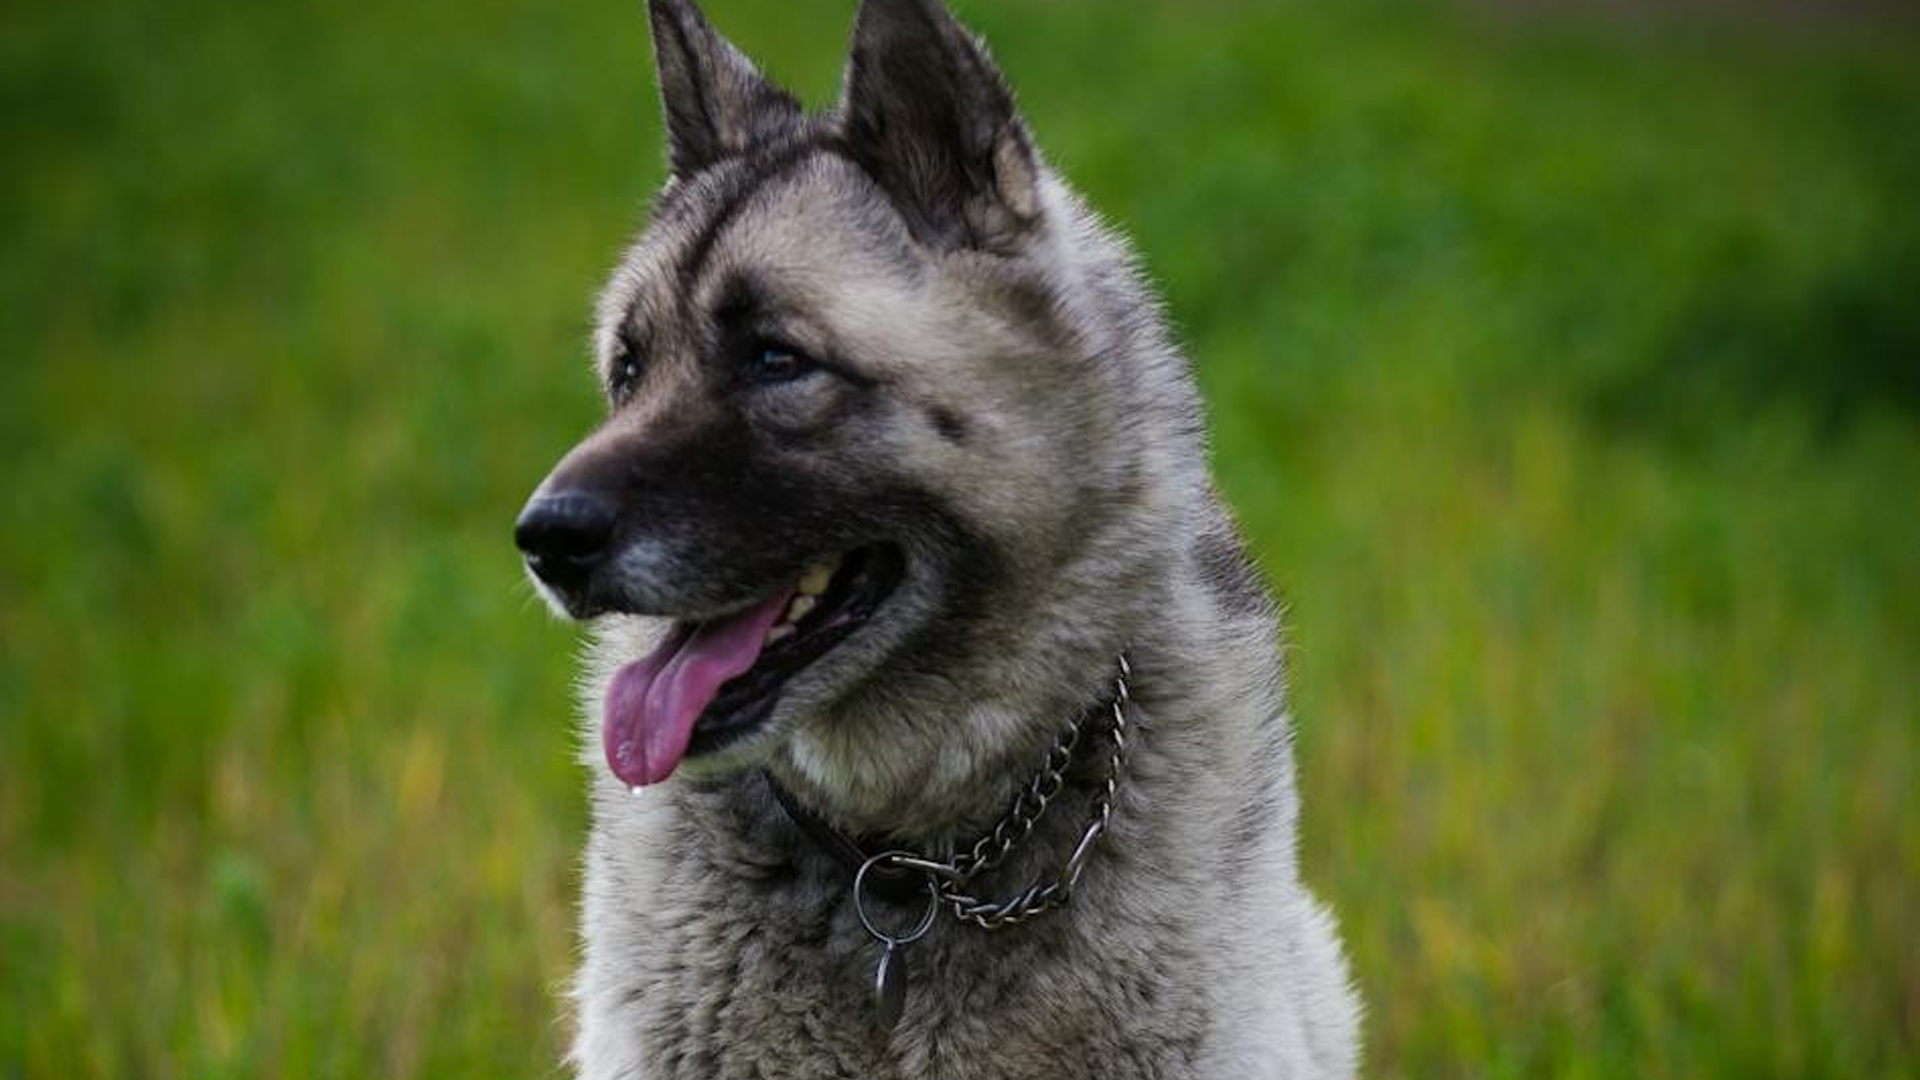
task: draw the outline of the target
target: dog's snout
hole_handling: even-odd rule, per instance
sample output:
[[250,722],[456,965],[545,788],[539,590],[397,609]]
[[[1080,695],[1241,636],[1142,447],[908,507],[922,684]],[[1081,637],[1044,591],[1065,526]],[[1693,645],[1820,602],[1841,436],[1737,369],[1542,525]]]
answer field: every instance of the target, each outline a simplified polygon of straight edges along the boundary
[[574,490],[536,496],[523,510],[515,525],[515,540],[533,573],[550,585],[564,588],[578,585],[606,553],[613,534],[616,514],[608,499],[588,491]]

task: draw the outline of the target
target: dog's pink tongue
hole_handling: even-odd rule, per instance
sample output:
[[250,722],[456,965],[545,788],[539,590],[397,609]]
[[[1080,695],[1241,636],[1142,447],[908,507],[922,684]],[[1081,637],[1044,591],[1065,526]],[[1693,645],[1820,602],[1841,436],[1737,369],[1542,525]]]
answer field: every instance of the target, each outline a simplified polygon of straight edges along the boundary
[[691,628],[676,627],[653,653],[618,670],[607,690],[602,736],[607,759],[613,774],[630,786],[651,785],[670,776],[686,753],[695,721],[712,701],[723,683],[747,671],[757,659],[766,635],[787,605],[793,590],[784,590],[781,594],[743,612]]

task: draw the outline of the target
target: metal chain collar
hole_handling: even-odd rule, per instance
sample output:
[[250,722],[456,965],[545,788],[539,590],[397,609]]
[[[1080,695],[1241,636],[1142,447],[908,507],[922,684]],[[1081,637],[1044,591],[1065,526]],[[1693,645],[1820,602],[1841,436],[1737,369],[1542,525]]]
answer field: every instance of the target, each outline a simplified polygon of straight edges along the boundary
[[935,859],[896,849],[868,857],[856,876],[855,907],[862,907],[861,887],[869,871],[878,868],[926,875],[935,907],[943,906],[958,920],[990,931],[1019,924],[1066,904],[1076,887],[1091,853],[1109,827],[1128,750],[1128,717],[1131,669],[1125,653],[1118,655],[1108,722],[1098,725],[1113,741],[1104,778],[1092,797],[1089,818],[1072,853],[1051,877],[1042,877],[1012,896],[999,900],[980,898],[966,890],[973,879],[999,865],[1028,836],[1066,784],[1066,772],[1086,736],[1092,714],[1083,714],[1064,730],[1048,750],[1041,767],[991,830],[949,859]]

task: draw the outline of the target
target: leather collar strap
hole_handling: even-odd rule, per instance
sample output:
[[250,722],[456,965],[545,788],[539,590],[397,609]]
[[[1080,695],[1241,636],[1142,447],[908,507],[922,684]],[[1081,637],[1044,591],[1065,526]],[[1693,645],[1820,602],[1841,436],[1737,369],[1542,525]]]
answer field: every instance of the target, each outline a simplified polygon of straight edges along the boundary
[[[850,880],[883,847],[871,850],[835,827],[823,817],[807,808],[766,769],[760,771],[763,780],[786,815],[812,843],[838,862]],[[922,876],[889,866],[877,866],[869,873],[870,891],[890,902],[905,903],[921,897],[924,888]]]

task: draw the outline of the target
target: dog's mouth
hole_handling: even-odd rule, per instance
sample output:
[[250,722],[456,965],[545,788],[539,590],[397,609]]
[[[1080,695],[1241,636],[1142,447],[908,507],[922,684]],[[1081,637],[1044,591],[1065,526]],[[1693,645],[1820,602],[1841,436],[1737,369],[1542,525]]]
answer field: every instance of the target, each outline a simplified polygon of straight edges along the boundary
[[676,621],[652,653],[617,670],[607,690],[602,735],[609,768],[623,783],[637,787],[664,781],[685,758],[715,752],[762,727],[772,714],[783,689],[798,674],[835,648],[867,622],[900,582],[905,566],[900,552],[890,545],[873,545],[810,567],[799,579],[738,612],[712,619]]

